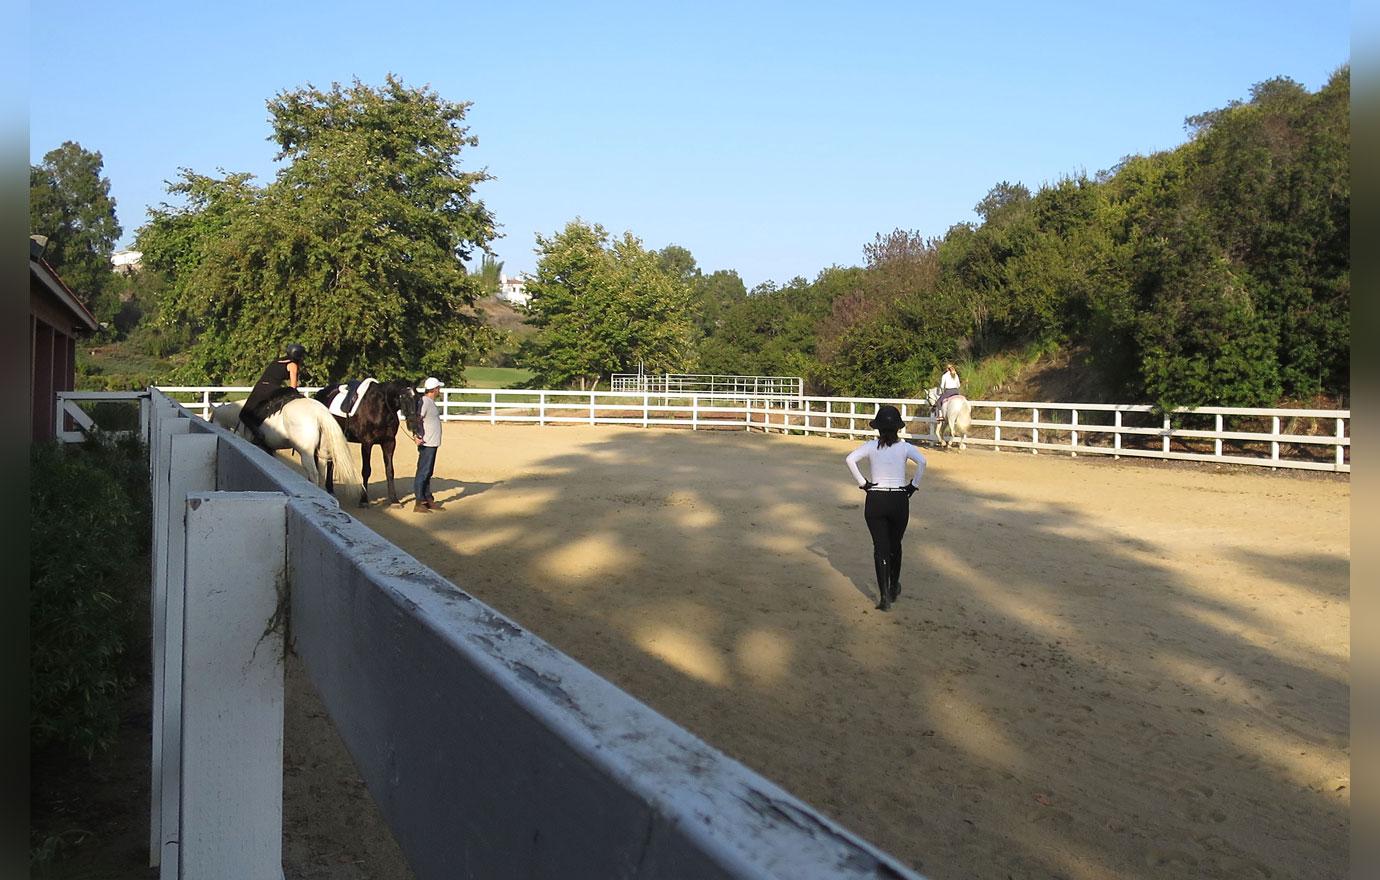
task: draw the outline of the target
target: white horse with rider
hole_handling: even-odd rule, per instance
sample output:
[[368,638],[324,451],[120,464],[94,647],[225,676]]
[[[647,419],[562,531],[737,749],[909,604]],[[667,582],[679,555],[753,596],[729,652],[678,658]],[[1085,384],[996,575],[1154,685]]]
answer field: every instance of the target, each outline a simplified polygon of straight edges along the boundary
[[[954,364],[948,362],[938,387],[927,388],[924,398],[931,407],[936,440],[947,449],[957,436],[960,450],[966,448],[966,437],[971,427],[971,406],[966,396],[961,393],[960,381]],[[946,429],[948,434],[948,440],[943,437]]]
[[[265,448],[272,450],[291,450],[297,453],[307,477],[310,481],[332,493],[343,502],[353,503],[362,498],[364,490],[362,476],[343,431],[325,405],[312,398],[299,396],[288,400],[264,420],[259,435]],[[241,400],[215,406],[210,416],[210,421],[247,439],[254,439],[248,428],[240,422]]]

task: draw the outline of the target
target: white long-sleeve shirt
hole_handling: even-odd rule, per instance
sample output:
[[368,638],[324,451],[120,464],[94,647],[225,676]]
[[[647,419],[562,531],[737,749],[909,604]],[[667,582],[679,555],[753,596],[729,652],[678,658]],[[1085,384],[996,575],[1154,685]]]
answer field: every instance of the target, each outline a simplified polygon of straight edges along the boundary
[[856,482],[860,487],[866,483],[857,463],[864,458],[868,458],[871,480],[878,488],[903,488],[906,484],[906,460],[914,460],[917,466],[911,483],[918,487],[927,464],[926,459],[916,446],[902,440],[880,449],[875,439],[861,445],[846,457],[846,463]]
[[940,386],[941,390],[954,389],[960,388],[960,380],[958,376],[945,371],[941,377],[940,382]]

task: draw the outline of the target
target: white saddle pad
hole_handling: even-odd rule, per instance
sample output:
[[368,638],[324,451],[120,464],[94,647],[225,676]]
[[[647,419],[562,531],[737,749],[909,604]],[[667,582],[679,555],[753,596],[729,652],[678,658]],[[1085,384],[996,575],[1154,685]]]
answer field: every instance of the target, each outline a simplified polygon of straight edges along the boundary
[[373,378],[366,378],[360,383],[350,410],[346,412],[341,409],[347,395],[347,385],[340,385],[338,394],[334,397],[328,408],[332,414],[343,418],[348,418],[356,413],[370,386],[377,381]]

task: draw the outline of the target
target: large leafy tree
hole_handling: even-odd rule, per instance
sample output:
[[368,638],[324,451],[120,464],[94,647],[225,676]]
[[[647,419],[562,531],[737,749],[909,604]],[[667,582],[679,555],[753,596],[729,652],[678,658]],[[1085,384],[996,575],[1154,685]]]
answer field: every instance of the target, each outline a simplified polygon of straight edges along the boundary
[[111,323],[120,306],[113,281],[110,259],[113,248],[122,231],[116,217],[115,202],[109,195],[110,181],[103,174],[103,159],[100,153],[86,150],[78,143],[69,141],[44,155],[42,163],[30,167],[30,228],[32,233],[48,236],[48,244],[45,257],[72,290],[85,301],[99,320]]
[[528,287],[531,322],[538,331],[526,341],[518,359],[535,373],[535,381],[551,385],[588,387],[602,376],[641,365],[649,372],[681,372],[694,365],[693,330],[690,313],[690,286],[682,272],[664,262],[657,252],[648,251],[630,232],[615,240],[600,226],[576,220],[551,237],[537,236],[538,267]]
[[258,188],[242,173],[211,178],[186,170],[169,191],[185,198],[183,206],[157,209],[138,239],[149,266],[170,276],[163,320],[187,322],[199,336],[191,351],[190,374],[210,380],[252,380],[263,363],[293,340],[309,349],[308,375],[319,380],[357,375],[429,372],[454,378],[485,341],[483,328],[469,309],[480,292],[479,278],[465,272],[463,262],[495,238],[494,220],[474,190],[489,175],[461,169],[461,151],[478,143],[463,124],[469,104],[446,101],[429,88],[412,89],[391,74],[379,89],[358,82],[325,90],[309,87],[280,94],[268,103],[278,160],[286,163],[270,184]]

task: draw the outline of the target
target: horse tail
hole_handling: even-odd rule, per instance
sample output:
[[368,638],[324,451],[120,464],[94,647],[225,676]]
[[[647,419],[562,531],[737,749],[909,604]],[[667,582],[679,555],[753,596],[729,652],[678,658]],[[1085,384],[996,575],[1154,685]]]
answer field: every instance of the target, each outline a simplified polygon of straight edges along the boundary
[[958,411],[953,421],[953,427],[960,436],[966,436],[969,431],[971,423],[971,404],[965,399],[958,408]]
[[322,406],[318,411],[320,442],[327,459],[334,463],[333,476],[335,495],[353,505],[358,502],[364,490],[360,468],[355,462],[349,443],[334,416]]

